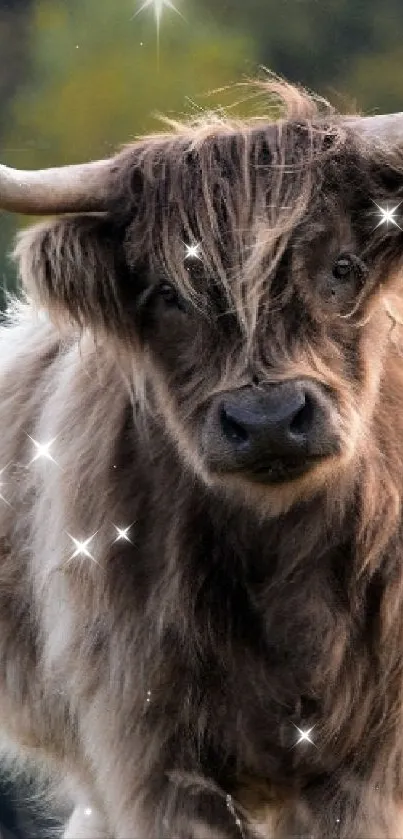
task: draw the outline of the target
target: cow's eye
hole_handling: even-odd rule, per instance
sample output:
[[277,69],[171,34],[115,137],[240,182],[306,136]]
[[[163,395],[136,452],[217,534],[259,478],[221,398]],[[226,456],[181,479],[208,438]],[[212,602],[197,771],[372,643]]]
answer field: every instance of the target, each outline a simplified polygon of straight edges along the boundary
[[184,303],[175,288],[170,283],[166,282],[161,282],[158,286],[156,290],[156,297],[163,301],[164,305],[168,308],[174,308],[184,310]]
[[345,281],[351,279],[355,272],[355,266],[354,261],[352,257],[348,255],[341,255],[334,264],[332,272],[334,278],[341,281]]
[[351,254],[341,253],[333,266],[332,272],[333,278],[339,281],[339,283],[344,283],[353,281],[358,285],[362,285],[368,272],[367,266],[356,256]]

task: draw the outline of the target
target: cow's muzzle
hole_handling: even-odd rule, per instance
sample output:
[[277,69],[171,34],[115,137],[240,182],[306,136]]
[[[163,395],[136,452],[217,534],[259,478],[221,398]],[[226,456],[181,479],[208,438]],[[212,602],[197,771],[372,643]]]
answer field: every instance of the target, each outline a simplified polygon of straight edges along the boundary
[[210,471],[223,474],[230,473],[244,473],[246,478],[263,483],[279,483],[299,477],[325,458],[340,453],[340,443],[337,431],[337,411],[333,397],[325,387],[312,380],[304,378],[256,387],[246,387],[214,397],[209,407],[202,431],[202,448],[206,465]]

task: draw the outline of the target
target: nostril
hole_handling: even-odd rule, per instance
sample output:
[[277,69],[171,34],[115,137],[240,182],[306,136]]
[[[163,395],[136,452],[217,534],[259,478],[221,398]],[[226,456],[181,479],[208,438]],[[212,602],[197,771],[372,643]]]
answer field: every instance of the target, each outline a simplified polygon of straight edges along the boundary
[[290,424],[289,429],[292,434],[299,435],[307,434],[311,427],[314,413],[314,408],[312,399],[308,394],[304,394],[304,404],[295,414]]
[[221,427],[228,440],[237,443],[245,442],[248,438],[248,434],[245,428],[230,416],[224,407],[221,407],[220,418]]

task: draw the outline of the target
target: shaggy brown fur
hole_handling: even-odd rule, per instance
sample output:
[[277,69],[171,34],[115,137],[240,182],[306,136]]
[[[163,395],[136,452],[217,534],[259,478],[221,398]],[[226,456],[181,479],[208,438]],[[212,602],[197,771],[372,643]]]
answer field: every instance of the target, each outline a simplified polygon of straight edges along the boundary
[[[399,200],[403,193],[403,155],[367,145],[336,116],[299,91],[283,86],[284,120],[274,123],[215,120],[173,127],[168,135],[146,138],[117,154],[110,186],[110,211],[105,217],[77,216],[42,224],[21,235],[16,251],[28,295],[50,312],[51,322],[36,320],[29,305],[19,307],[0,337],[0,464],[4,481],[0,511],[0,715],[8,737],[77,784],[94,813],[92,824],[78,808],[64,836],[105,836],[117,839],[189,839],[312,836],[316,839],[396,839],[403,836],[399,815],[403,802],[403,370],[400,334],[402,232],[377,225],[374,201]],[[257,386],[302,376],[323,384],[332,396],[340,451],[301,478],[274,487],[214,474],[206,464],[201,443],[202,428],[213,396],[255,382]],[[342,282],[331,274],[336,258],[347,251],[356,258],[357,270]],[[52,460],[36,458],[31,438],[42,443],[52,440]],[[184,243],[200,242],[202,260],[185,260]],[[73,538],[89,540],[89,556],[74,557]],[[297,728],[312,728],[313,743],[299,743]],[[131,525],[130,542],[118,539],[116,528]]]

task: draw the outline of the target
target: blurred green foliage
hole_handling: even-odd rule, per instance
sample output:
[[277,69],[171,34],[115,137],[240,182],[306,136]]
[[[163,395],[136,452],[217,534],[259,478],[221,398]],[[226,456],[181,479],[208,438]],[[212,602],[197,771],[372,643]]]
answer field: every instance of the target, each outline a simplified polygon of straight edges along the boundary
[[[246,68],[247,57],[254,58],[253,39],[238,32],[230,33],[197,17],[197,10],[187,10],[192,25],[174,13],[165,14],[159,56],[156,45],[156,33],[151,10],[133,19],[133,1],[127,0],[68,0],[36,0],[32,15],[31,46],[32,75],[15,97],[10,127],[5,139],[10,149],[21,144],[26,147],[25,161],[27,165],[45,165],[49,163],[49,149],[53,159],[62,164],[109,153],[118,145],[128,141],[135,135],[157,127],[154,111],[183,111],[186,96],[191,99],[209,88],[230,83]],[[7,159],[16,161],[18,155],[10,152]],[[34,136],[35,146],[27,147]]]
[[[156,26],[152,7],[135,16],[143,0],[0,0],[0,161],[23,168],[55,165],[108,155],[137,135],[159,128],[157,112],[179,116],[244,98],[242,88],[230,93],[211,94],[213,90],[255,75],[260,64],[314,89],[333,100],[340,109],[352,104],[367,110],[398,110],[402,109],[403,85],[399,71],[402,65],[403,0],[219,0],[174,0],[179,14],[168,8],[162,14],[159,56],[157,52]],[[0,215],[0,283],[11,288],[16,279],[6,257],[16,225],[26,221]]]

